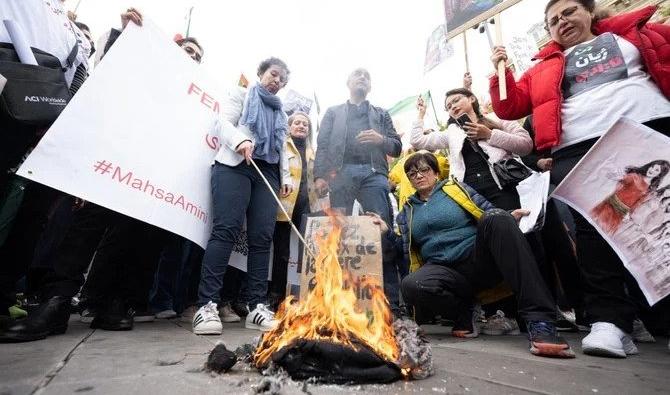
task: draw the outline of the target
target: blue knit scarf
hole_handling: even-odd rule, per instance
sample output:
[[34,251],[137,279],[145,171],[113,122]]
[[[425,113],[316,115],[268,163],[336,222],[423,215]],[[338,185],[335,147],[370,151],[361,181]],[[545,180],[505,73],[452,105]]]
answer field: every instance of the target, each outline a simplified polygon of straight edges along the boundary
[[242,125],[248,126],[255,138],[255,145],[253,157],[270,163],[279,163],[279,155],[282,150],[288,128],[288,123],[286,114],[282,111],[282,103],[278,96],[271,93],[259,84],[255,84],[249,91],[247,97],[247,102],[239,122]]

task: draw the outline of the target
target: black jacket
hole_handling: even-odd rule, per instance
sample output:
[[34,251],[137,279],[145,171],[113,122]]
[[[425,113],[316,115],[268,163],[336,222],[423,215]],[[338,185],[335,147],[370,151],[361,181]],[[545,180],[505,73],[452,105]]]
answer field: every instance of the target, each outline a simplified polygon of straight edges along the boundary
[[[314,168],[314,177],[330,181],[333,175],[342,167],[347,137],[347,103],[331,107],[327,110],[323,118],[318,135],[317,144],[317,149]],[[386,155],[397,157],[401,154],[402,144],[400,138],[395,130],[390,116],[386,110],[370,105],[369,113],[370,127],[384,136],[383,144],[370,152],[371,167],[377,172],[388,176],[388,167]]]

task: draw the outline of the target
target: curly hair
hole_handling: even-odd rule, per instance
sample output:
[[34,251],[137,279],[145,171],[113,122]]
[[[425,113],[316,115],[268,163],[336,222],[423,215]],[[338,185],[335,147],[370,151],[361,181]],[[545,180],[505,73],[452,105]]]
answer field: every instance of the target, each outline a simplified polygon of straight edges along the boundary
[[290,71],[287,66],[285,62],[278,58],[274,57],[270,57],[262,61],[259,65],[257,71],[257,76],[260,77],[272,66],[275,65],[281,68],[286,72],[286,80],[284,83],[288,82],[288,78],[290,74]]

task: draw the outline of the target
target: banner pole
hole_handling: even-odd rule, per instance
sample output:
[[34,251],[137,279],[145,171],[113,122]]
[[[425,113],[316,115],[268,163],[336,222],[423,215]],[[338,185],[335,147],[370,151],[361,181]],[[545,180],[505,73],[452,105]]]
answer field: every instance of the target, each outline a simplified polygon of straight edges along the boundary
[[290,225],[293,230],[304,245],[305,251],[309,254],[311,258],[316,259],[314,252],[309,248],[307,243],[303,237],[300,232],[291,220],[291,217],[286,210],[270,184],[257,165],[253,159],[249,159],[251,163],[258,173],[263,180],[265,184],[278,204],[281,210],[287,218]]
[[431,104],[434,114],[436,122],[438,128],[439,130],[440,125],[436,110],[435,108],[433,99],[432,94],[430,90],[428,90],[428,94]]
[[[499,86],[499,96],[501,101],[507,100],[507,91],[506,76],[505,72],[506,66],[505,61],[499,61],[497,67],[498,78]],[[494,18],[496,31],[496,45],[503,45],[502,35],[502,31],[500,19],[500,15],[501,14],[497,13]]]
[[470,73],[469,60],[468,52],[467,35],[467,31],[464,31],[463,34],[464,51],[465,59],[466,72]]

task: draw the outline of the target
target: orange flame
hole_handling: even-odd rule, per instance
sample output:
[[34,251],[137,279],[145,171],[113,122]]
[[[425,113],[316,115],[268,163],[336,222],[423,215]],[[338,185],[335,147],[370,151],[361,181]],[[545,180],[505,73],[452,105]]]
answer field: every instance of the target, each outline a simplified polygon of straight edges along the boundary
[[394,362],[398,359],[399,351],[391,321],[392,317],[387,300],[382,289],[376,281],[369,277],[363,279],[363,286],[368,285],[371,290],[371,307],[368,314],[355,307],[357,299],[353,289],[350,272],[342,270],[337,258],[337,251],[340,243],[341,227],[331,215],[332,231],[327,237],[317,236],[317,242],[319,249],[315,264],[315,275],[316,285],[303,301],[294,302],[291,295],[283,302],[278,310],[276,318],[279,322],[276,328],[264,334],[255,354],[256,367],[266,367],[274,353],[300,339],[328,341],[345,345],[355,349],[354,339],[366,345],[382,358]]

